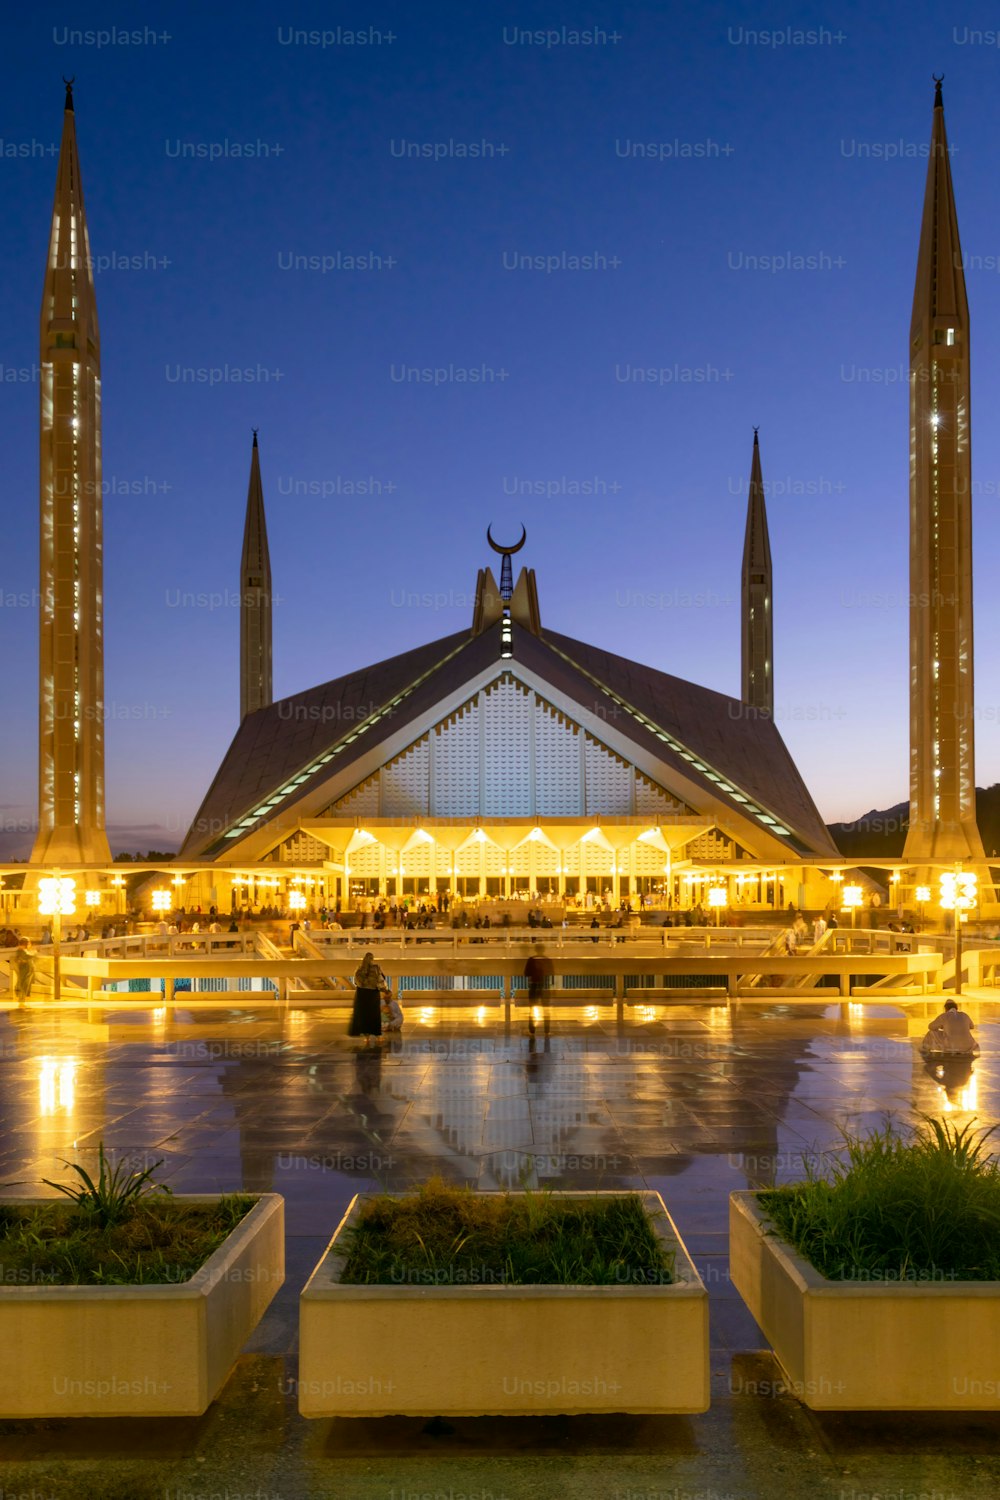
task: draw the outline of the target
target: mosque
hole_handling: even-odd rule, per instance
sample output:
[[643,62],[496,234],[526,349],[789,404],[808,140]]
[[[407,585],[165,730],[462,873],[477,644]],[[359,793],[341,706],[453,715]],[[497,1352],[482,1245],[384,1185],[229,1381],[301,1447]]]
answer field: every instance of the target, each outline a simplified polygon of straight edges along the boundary
[[[774,723],[772,573],[759,440],[754,433],[742,573],[742,696],[728,697],[549,629],[533,569],[512,567],[527,535],[505,543],[486,535],[501,568],[480,567],[468,628],[423,645],[401,640],[401,654],[277,701],[273,700],[271,582],[258,439],[254,432],[241,565],[240,725],[172,866],[187,904],[285,904],[294,889],[343,908],[374,897],[633,902],[775,910],[829,905],[844,864]],[[39,828],[33,864],[93,871],[87,880],[104,891],[110,856],[105,828],[100,430],[100,340],[76,139],[72,86],[68,83],[41,322],[41,595]],[[941,94],[937,84],[911,329],[911,821],[906,856],[916,874],[943,860],[984,860],[974,816],[969,378],[969,322]]]
[[[479,570],[468,628],[275,703],[271,696],[271,586],[257,439],[254,435],[242,562],[241,723],[178,858],[322,872],[326,892],[348,904],[360,896],[482,898],[653,900],[688,906],[706,895],[699,882],[709,866],[734,903],[766,906],[785,894],[778,871],[809,856],[839,857],[772,719],[771,570],[759,445],[755,434],[743,573],[743,701],[729,698],[545,628],[534,570],[522,567],[515,582],[511,557],[525,545],[525,532],[510,546],[486,538],[501,560],[499,582],[490,566]],[[791,899],[798,900],[805,869],[792,876]]]

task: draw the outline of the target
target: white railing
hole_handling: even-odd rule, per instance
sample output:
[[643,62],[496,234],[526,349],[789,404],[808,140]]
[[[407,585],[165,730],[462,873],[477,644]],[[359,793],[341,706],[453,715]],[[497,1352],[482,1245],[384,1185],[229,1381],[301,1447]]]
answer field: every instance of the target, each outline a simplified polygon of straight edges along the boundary
[[[64,956],[85,956],[115,958],[159,957],[167,958],[197,955],[202,957],[251,954],[255,952],[258,933],[223,933],[219,934],[203,933],[187,933],[174,935],[142,934],[116,938],[60,942],[60,954]],[[50,956],[53,951],[52,945],[35,944],[36,950],[41,955]]]
[[548,950],[586,955],[625,947],[640,956],[668,953],[681,955],[712,950],[760,952],[776,940],[776,928],[680,927],[641,926],[637,923],[622,927],[561,927],[545,928],[517,927],[463,928],[437,927],[418,929],[355,927],[340,930],[318,927],[294,933],[293,944],[299,949],[299,937],[310,944],[317,955],[375,951],[387,956],[430,949],[452,953],[488,947],[501,951],[538,943]]

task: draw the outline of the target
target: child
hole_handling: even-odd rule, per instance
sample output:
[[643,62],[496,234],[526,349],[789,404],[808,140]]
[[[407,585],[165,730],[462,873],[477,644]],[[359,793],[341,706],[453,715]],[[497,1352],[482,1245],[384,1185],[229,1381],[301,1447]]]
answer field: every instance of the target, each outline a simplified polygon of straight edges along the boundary
[[383,991],[381,1002],[381,1016],[383,1033],[401,1033],[404,1016],[400,1003],[389,991]]

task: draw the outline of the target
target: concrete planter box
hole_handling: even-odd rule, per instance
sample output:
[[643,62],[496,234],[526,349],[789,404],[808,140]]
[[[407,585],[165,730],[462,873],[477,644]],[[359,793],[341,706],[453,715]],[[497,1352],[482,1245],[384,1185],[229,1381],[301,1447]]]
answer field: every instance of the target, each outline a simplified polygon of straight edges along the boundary
[[[0,1418],[57,1417],[184,1416],[201,1415],[221,1390],[241,1350],[284,1279],[284,1199],[279,1195],[266,1193],[195,1275],[184,1283],[129,1286],[0,1285]],[[175,1203],[196,1205],[216,1202],[219,1195],[177,1195]],[[54,1200],[18,1200],[16,1206],[41,1206]]]
[[996,1349],[1000,1340],[1000,1282],[831,1282],[773,1232],[755,1191],[741,1191],[730,1194],[730,1266],[732,1280],[774,1350],[791,1393],[813,1410],[995,1410],[1000,1404]]
[[[657,1192],[639,1193],[665,1248],[675,1251],[675,1282],[667,1285],[573,1286],[437,1285],[344,1285],[339,1282],[345,1260],[344,1236],[356,1223],[368,1195],[356,1195],[300,1298],[299,1410],[305,1417],[408,1415],[525,1415],[618,1412],[645,1413],[696,1413],[709,1406],[708,1294]],[[558,1195],[575,1200],[620,1194],[574,1192]]]

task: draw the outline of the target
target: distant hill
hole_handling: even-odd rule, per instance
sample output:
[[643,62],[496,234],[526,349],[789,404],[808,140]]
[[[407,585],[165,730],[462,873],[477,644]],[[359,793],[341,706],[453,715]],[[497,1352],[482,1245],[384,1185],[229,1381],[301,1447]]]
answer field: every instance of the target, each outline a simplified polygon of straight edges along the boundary
[[[834,823],[827,826],[832,838],[845,857],[859,860],[870,859],[896,858],[902,856],[909,818],[909,802],[902,802],[884,810],[871,810],[853,822]],[[986,853],[991,857],[1000,850],[1000,782],[987,788],[976,788],[977,819]]]

